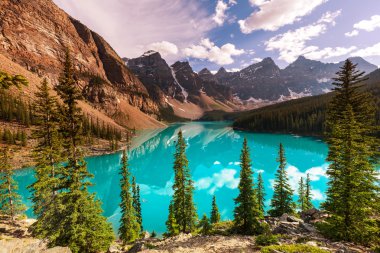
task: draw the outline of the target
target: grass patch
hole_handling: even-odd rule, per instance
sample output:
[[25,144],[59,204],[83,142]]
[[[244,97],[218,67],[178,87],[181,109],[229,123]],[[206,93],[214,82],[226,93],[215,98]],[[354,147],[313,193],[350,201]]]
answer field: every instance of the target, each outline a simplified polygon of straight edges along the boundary
[[278,243],[278,240],[279,236],[270,234],[262,234],[257,236],[255,241],[256,245],[262,246],[266,246],[276,244]]
[[262,253],[272,253],[278,251],[285,253],[329,253],[329,251],[323,250],[317,247],[303,244],[290,244],[288,245],[275,245],[263,247],[261,250]]

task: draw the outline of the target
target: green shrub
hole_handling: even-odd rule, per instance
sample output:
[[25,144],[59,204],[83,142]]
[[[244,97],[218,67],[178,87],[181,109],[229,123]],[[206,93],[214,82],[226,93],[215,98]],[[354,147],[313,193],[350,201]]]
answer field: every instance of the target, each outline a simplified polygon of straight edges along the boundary
[[303,244],[291,244],[289,245],[275,245],[263,247],[261,250],[262,253],[270,253],[278,251],[285,253],[329,253],[329,251],[324,250],[317,247]]
[[233,222],[231,221],[222,221],[214,224],[212,224],[212,228],[210,234],[215,235],[222,235],[227,236],[232,234]]
[[256,243],[256,245],[262,246],[266,246],[276,244],[278,243],[278,237],[277,235],[269,234],[264,234],[257,236],[255,241]]

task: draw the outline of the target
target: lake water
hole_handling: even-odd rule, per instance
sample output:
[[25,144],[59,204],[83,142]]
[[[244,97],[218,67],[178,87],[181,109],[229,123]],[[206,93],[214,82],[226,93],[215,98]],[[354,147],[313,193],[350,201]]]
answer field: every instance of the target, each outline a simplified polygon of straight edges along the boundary
[[[149,231],[154,230],[159,233],[165,232],[165,223],[172,192],[173,171],[172,167],[177,133],[181,128],[187,143],[187,156],[189,160],[189,165],[196,189],[194,198],[199,215],[210,212],[212,196],[216,194],[217,202],[223,220],[233,219],[234,198],[238,195],[237,187],[239,180],[239,158],[244,136],[248,139],[250,149],[255,181],[257,177],[257,172],[262,172],[265,183],[267,206],[273,193],[272,184],[278,164],[276,160],[279,142],[284,145],[288,164],[287,169],[291,185],[296,189],[299,178],[309,173],[312,181],[313,202],[316,207],[324,200],[327,180],[325,173],[327,168],[326,157],[328,150],[327,145],[318,139],[291,135],[252,133],[235,131],[226,123],[203,123],[193,122],[172,125],[165,129],[141,132],[134,140],[129,162],[131,172],[135,177],[141,189],[143,224],[145,229]],[[120,215],[119,200],[119,175],[121,152],[114,154],[87,158],[89,171],[95,176],[92,181],[95,185],[89,188],[91,192],[95,192],[102,202],[104,214],[117,230]],[[16,171],[16,179],[19,184],[19,190],[29,208],[27,212],[28,216],[32,217],[30,206],[29,193],[26,187],[33,182],[34,178],[32,168]]]

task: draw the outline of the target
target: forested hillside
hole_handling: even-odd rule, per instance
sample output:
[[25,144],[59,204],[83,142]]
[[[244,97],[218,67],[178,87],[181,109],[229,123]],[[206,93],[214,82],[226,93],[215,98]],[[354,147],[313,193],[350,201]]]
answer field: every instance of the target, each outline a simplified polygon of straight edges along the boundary
[[[233,127],[247,130],[263,132],[281,132],[314,135],[321,135],[323,134],[326,109],[328,104],[332,99],[334,92],[322,95],[298,99],[257,109],[236,115]],[[380,108],[380,70],[376,70],[368,75],[363,87],[371,93],[372,93],[375,98],[377,108]],[[377,121],[380,125],[380,110],[378,109],[377,114]]]
[[[332,98],[334,93],[327,94],[293,100],[249,111],[226,114],[222,112],[211,112],[205,115],[201,120],[234,120],[233,126],[239,129],[262,132],[273,132],[292,133],[310,135],[322,135],[323,133],[326,109],[328,104]],[[367,80],[363,82],[363,88],[369,91],[374,97],[378,108],[380,108],[380,70],[377,70],[366,76]],[[377,121],[380,125],[380,110],[377,111]]]

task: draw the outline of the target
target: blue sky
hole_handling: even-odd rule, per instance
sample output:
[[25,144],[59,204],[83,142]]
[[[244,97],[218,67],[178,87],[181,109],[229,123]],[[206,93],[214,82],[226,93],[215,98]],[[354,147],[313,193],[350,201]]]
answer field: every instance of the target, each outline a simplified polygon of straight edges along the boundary
[[337,62],[352,56],[360,56],[380,67],[380,0],[186,0],[80,0],[55,0],[53,1],[75,18],[79,20],[104,37],[122,57],[135,58],[150,49],[158,50],[170,64],[178,60],[188,60],[196,72],[205,67],[214,71],[223,66],[230,71],[241,69],[266,57],[272,57],[280,67],[285,67],[300,55],[325,62]]

